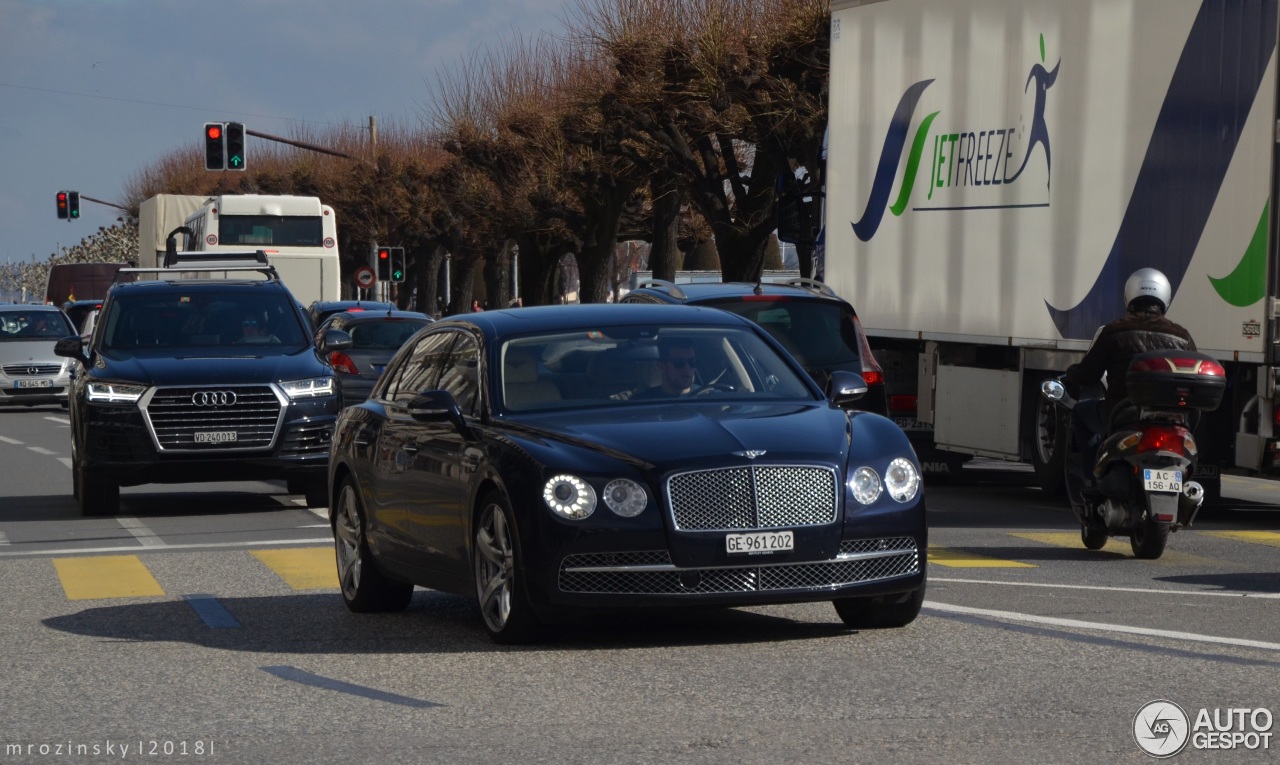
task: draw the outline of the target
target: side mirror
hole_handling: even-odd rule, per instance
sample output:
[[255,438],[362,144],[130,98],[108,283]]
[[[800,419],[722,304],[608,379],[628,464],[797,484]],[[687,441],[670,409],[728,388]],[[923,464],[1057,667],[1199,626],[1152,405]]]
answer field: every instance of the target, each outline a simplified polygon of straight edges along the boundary
[[1049,379],[1042,382],[1040,389],[1043,397],[1051,401],[1059,401],[1063,399],[1066,393],[1064,385],[1058,379]]
[[833,371],[828,379],[826,392],[829,400],[838,407],[845,408],[862,398],[868,391],[867,384],[860,374],[844,370]]
[[355,344],[350,334],[344,331],[335,329],[327,329],[319,339],[318,345],[318,349],[322,355],[326,355],[332,352],[350,349]]
[[439,422],[446,421],[452,423],[461,432],[467,431],[467,427],[456,401],[450,392],[442,390],[435,390],[421,393],[409,401],[406,412],[417,422]]
[[54,346],[54,351],[55,355],[76,359],[87,366],[89,363],[89,359],[84,349],[84,338],[77,336],[69,336],[61,339],[56,342]]

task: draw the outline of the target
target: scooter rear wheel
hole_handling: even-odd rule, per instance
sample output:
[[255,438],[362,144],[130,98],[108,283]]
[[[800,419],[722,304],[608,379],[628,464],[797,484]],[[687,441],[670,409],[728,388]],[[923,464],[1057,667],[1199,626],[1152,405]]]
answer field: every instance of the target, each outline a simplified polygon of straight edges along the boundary
[[1081,526],[1081,535],[1082,541],[1085,547],[1090,550],[1100,550],[1105,546],[1108,540],[1109,536],[1105,529],[1091,528],[1083,523]]
[[1149,518],[1141,521],[1133,527],[1130,538],[1132,550],[1136,558],[1143,559],[1157,559],[1161,557],[1165,549],[1170,529],[1169,524],[1159,523]]

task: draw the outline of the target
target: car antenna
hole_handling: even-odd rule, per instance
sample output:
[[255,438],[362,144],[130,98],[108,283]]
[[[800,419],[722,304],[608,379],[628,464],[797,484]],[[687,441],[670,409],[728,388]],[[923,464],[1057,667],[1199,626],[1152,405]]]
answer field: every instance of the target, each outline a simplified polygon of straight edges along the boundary
[[753,289],[753,295],[762,295],[763,291],[762,286],[763,274],[761,273],[758,277],[757,282]]

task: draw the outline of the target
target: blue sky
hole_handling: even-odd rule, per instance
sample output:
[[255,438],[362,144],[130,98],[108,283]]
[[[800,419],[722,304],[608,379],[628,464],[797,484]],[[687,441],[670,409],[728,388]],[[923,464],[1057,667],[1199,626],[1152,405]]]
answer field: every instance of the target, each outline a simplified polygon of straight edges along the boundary
[[[121,204],[125,184],[140,171],[174,149],[199,146],[205,121],[242,121],[251,130],[288,137],[296,125],[318,130],[341,123],[366,125],[371,114],[382,124],[416,124],[427,105],[433,85],[477,51],[541,33],[559,34],[569,9],[563,0],[0,0],[0,145],[4,150],[0,173],[0,262],[40,260],[115,222],[120,210],[85,201],[80,221],[70,223],[55,218],[55,193],[63,189]],[[256,140],[249,138],[249,162]]]

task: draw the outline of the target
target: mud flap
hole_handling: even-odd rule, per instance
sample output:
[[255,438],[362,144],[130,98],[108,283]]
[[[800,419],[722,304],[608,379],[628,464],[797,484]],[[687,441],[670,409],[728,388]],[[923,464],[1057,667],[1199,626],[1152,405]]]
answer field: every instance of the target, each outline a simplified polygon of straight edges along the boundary
[[1147,492],[1149,518],[1157,522],[1174,524],[1180,521],[1180,513],[1179,500],[1182,495],[1178,493],[1160,492]]

